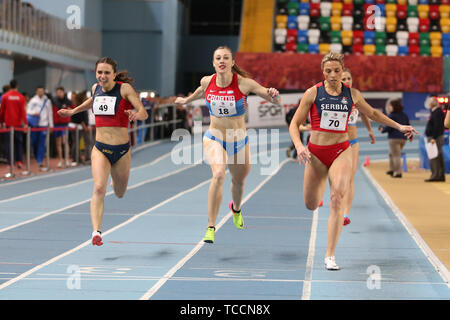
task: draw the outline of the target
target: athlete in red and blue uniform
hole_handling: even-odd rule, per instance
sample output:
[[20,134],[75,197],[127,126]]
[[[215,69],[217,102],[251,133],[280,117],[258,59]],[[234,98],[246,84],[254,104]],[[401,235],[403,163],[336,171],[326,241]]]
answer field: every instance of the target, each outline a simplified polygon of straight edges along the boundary
[[232,182],[231,187],[232,201],[229,202],[229,207],[232,211],[234,225],[239,229],[243,229],[244,223],[241,211],[241,206],[245,180],[250,170],[250,156],[248,140],[245,123],[246,97],[249,93],[253,93],[269,101],[280,103],[279,91],[274,88],[266,88],[249,78],[248,74],[236,65],[232,51],[227,47],[219,47],[213,53],[213,65],[215,69],[215,74],[202,78],[200,85],[193,94],[186,98],[177,98],[176,103],[185,104],[197,99],[205,97],[210,114],[210,126],[203,139],[203,147],[206,158],[211,167],[213,177],[210,185],[208,197],[208,226],[203,242],[213,243],[215,235],[215,225],[222,200],[224,179],[227,165],[230,172]]
[[[303,189],[305,205],[310,210],[316,210],[325,192],[327,179],[330,183],[330,212],[328,224],[328,233],[327,248],[324,261],[327,270],[339,270],[335,257],[335,252],[343,225],[344,217],[343,207],[344,197],[350,185],[352,166],[352,154],[347,132],[348,118],[354,106],[362,113],[366,114],[371,120],[396,128],[410,138],[417,132],[413,127],[400,125],[369,105],[357,89],[347,87],[341,82],[344,65],[342,54],[330,53],[324,56],[321,66],[325,80],[307,90],[303,96],[289,127],[290,136],[297,150],[299,164],[306,164],[305,169]],[[308,112],[311,116],[312,130],[308,146],[304,146],[300,139],[299,126],[305,122]]]
[[116,196],[121,199],[126,192],[130,171],[131,160],[128,128],[129,122],[147,119],[148,115],[137,94],[130,84],[133,80],[127,76],[127,72],[117,72],[117,63],[108,56],[97,61],[96,66],[96,75],[98,82],[92,88],[92,97],[74,109],[62,109],[57,112],[62,116],[70,116],[76,113],[92,108],[96,123],[96,140],[91,157],[91,163],[94,186],[90,209],[93,228],[92,237],[92,245],[102,245],[101,227],[104,210],[104,201],[109,175],[111,175],[113,188]]

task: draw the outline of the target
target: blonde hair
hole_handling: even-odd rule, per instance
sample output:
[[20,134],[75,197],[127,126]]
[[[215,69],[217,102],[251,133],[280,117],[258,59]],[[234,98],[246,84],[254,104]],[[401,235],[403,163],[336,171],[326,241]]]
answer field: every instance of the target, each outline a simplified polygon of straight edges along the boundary
[[[234,64],[232,68],[232,72],[236,73],[245,78],[249,78],[251,77],[250,73],[241,68],[235,63]],[[232,56],[232,60],[235,60],[234,54],[233,52],[229,47],[225,46],[219,46],[214,50],[214,54],[217,50],[222,49],[229,50]]]
[[343,60],[344,56],[341,54],[333,52],[331,52],[324,56],[323,60],[322,58],[321,67],[322,71],[324,68],[324,64],[327,62],[332,61],[336,61],[340,63],[343,69],[344,69],[344,64]]

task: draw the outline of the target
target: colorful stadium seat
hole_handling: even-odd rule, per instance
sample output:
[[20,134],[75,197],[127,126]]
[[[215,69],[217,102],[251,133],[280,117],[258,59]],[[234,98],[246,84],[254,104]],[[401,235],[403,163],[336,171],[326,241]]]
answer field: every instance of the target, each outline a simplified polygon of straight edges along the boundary
[[342,28],[342,30],[353,30],[353,16],[343,16],[341,20]]
[[301,30],[308,30],[310,19],[310,17],[305,15],[301,15],[297,17],[298,29]]
[[375,32],[375,44],[378,45],[385,45],[386,43],[386,33],[384,32],[377,32],[379,31]]
[[430,50],[432,58],[433,57],[442,57],[443,50],[441,46],[431,46]]
[[374,44],[365,44],[363,47],[363,51],[365,55],[374,55],[376,51],[376,48]]
[[400,56],[407,56],[409,53],[409,47],[407,46],[398,46],[398,53],[396,53]]
[[427,18],[419,18],[419,31],[422,32],[428,32],[430,28],[430,20]]
[[331,25],[331,29],[334,31],[341,30],[341,16],[331,16],[330,21]]
[[318,44],[309,44],[308,47],[308,52],[311,53],[319,53],[319,49]]
[[376,48],[375,54],[378,55],[385,55],[386,53],[386,48],[385,44],[378,44],[377,43]]
[[391,56],[396,56],[398,52],[398,46],[394,44],[390,44],[386,45],[386,55]]
[[419,18],[417,17],[408,17],[407,19],[408,31],[413,32],[418,32],[419,26]]
[[341,43],[332,43],[330,46],[330,52],[341,53],[342,53],[343,47]]
[[330,44],[328,43],[320,43],[319,46],[319,53],[322,54],[326,54],[330,52]]
[[299,43],[297,46],[297,53],[308,53],[308,44],[306,43]]
[[429,17],[429,5],[427,4],[419,4],[418,6],[418,10],[419,18],[424,19]]
[[411,46],[414,45],[418,45],[419,43],[419,33],[417,32],[410,32],[408,37],[409,41],[409,45]]
[[418,17],[418,12],[417,5],[408,5],[408,8],[407,13],[408,17]]
[[373,31],[364,31],[364,43],[370,45],[376,44],[375,43],[375,32]]
[[442,36],[441,32],[431,32],[429,33],[430,37],[430,40],[431,46],[441,46],[441,42]]
[[450,33],[450,19],[448,18],[444,18],[440,20],[440,24],[442,33]]
[[420,53],[420,47],[417,45],[410,45],[409,48],[409,55],[412,56],[418,56]]
[[447,5],[441,4],[439,8],[440,18],[450,18],[450,5]]

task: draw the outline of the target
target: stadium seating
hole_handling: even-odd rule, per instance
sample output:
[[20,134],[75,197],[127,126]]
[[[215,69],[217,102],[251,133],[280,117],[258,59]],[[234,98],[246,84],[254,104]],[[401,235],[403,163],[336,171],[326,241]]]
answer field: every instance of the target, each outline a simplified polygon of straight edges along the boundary
[[274,41],[274,50],[302,53],[317,53],[334,52],[371,55],[400,55],[444,57],[450,56],[450,0],[329,0],[325,1],[313,0],[275,0],[277,5],[275,12]]

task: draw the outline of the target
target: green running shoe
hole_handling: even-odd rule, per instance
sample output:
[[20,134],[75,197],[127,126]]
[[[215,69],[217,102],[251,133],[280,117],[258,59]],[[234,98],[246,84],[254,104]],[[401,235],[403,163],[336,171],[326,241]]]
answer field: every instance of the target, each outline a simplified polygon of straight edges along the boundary
[[215,233],[215,228],[213,227],[208,227],[204,238],[203,239],[204,242],[209,243],[214,243]]
[[240,210],[237,214],[233,209],[233,201],[230,201],[229,203],[229,207],[230,209],[233,213],[233,222],[237,229],[243,229],[244,225],[244,221]]

